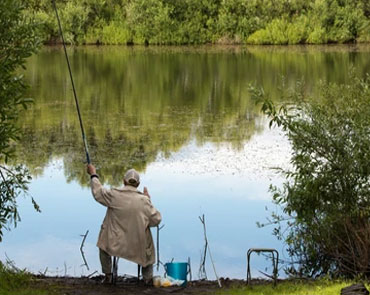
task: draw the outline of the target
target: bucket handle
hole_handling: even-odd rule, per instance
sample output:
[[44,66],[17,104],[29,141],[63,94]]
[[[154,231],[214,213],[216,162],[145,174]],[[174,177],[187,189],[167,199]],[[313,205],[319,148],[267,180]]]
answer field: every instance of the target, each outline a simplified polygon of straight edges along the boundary
[[[165,266],[164,267],[165,273],[164,272],[164,277],[167,277],[167,272],[168,274],[167,269],[167,263],[161,265]],[[170,262],[171,264],[174,260],[174,259],[173,257]]]

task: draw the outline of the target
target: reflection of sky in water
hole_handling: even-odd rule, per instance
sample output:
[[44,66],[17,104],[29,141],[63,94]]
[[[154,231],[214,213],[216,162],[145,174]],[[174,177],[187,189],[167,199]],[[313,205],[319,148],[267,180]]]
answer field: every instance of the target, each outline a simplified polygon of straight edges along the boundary
[[[252,247],[275,247],[281,254],[283,245],[271,234],[272,228],[257,229],[256,221],[264,221],[268,214],[264,206],[274,209],[267,191],[270,183],[278,183],[282,181],[267,168],[287,164],[289,157],[289,146],[277,131],[265,130],[262,134],[256,135],[238,152],[225,145],[216,146],[209,144],[198,147],[192,142],[167,159],[159,157],[156,162],[150,164],[142,175],[142,184],[148,187],[153,203],[162,213],[165,226],[161,232],[161,260],[166,263],[173,258],[177,261],[185,261],[189,256],[192,262],[193,278],[197,278],[201,253],[204,243],[202,226],[198,218],[202,213],[206,215],[207,232],[218,275],[239,278],[246,278],[246,251]],[[4,259],[5,252],[19,267],[42,273],[47,267],[50,275],[64,275],[66,265],[68,275],[89,274],[96,270],[100,271],[96,242],[99,229],[106,209],[94,201],[89,189],[80,187],[76,182],[66,183],[61,160],[54,160],[44,172],[42,176],[32,182],[30,192],[37,200],[42,210],[41,214],[34,212],[29,200],[20,200],[20,210],[22,219],[17,228],[5,234],[4,242],[0,244],[0,259]],[[83,234],[90,229],[85,245],[86,257],[90,266],[90,272],[81,266],[82,261],[79,249],[82,238],[78,235]],[[252,257],[253,275],[258,275],[257,269],[264,271],[271,263],[263,258]],[[136,264],[120,261],[119,273],[136,274]],[[209,278],[214,278],[209,258],[207,264],[207,273]],[[156,230],[152,235],[156,238]],[[271,272],[271,266],[267,271]]]

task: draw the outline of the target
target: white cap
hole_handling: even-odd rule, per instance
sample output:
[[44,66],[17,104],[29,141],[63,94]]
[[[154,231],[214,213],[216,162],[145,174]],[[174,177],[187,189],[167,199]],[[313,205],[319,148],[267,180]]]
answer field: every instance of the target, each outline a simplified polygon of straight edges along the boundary
[[137,186],[140,184],[140,177],[138,173],[135,169],[129,169],[126,173],[124,177],[124,181],[128,184],[130,185]]

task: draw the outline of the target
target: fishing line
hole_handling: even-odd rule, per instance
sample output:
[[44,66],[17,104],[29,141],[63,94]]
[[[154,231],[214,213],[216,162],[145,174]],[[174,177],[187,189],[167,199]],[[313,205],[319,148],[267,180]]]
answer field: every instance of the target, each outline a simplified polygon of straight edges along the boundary
[[65,56],[67,63],[71,82],[75,101],[77,111],[81,130],[84,147],[86,155],[87,163],[89,164],[91,163],[88,149],[87,142],[84,129],[81,115],[75,87],[71,69],[66,47],[63,33],[55,1],[56,0],[52,0],[52,2],[56,15],[58,23],[59,31],[61,37],[64,50]]

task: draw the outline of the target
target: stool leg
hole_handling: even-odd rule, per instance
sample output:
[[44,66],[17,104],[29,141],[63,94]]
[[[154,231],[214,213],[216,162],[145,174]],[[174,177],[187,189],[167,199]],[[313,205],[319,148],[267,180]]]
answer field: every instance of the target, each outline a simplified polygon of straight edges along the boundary
[[113,263],[112,280],[112,284],[115,285],[117,280],[118,272],[118,257],[113,257]]
[[141,267],[138,263],[138,268],[137,281],[138,283],[140,280],[140,273]]

